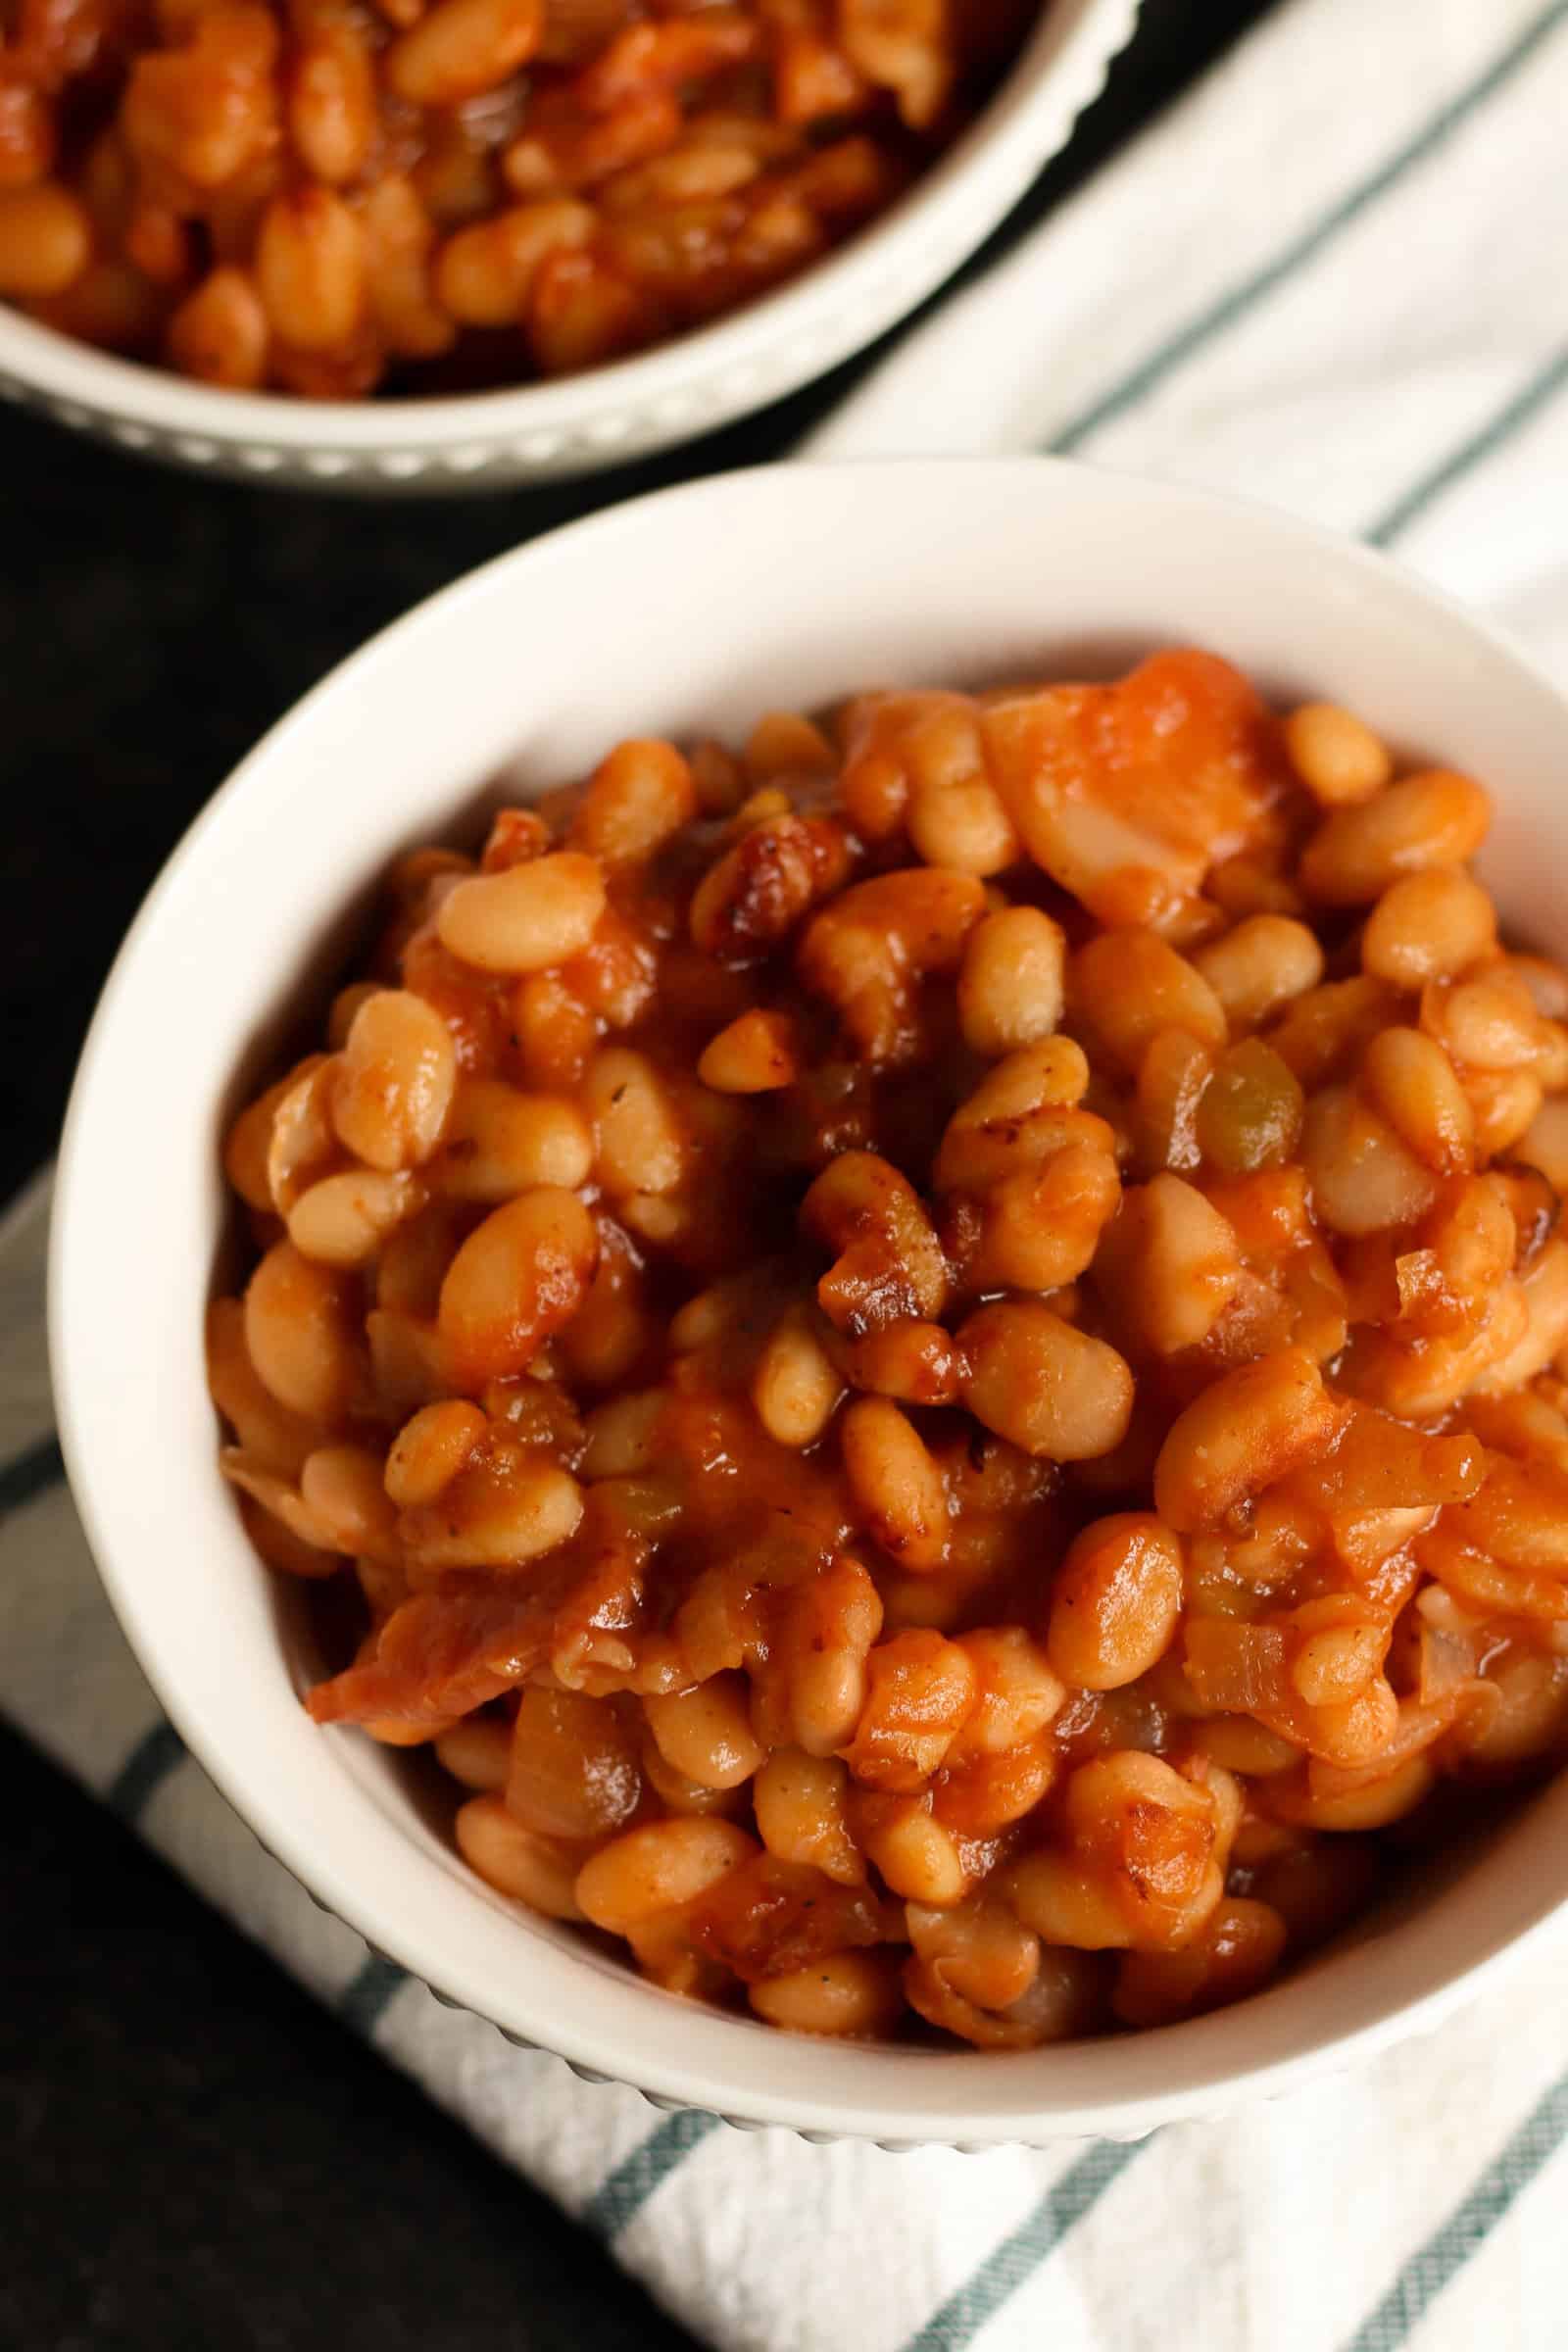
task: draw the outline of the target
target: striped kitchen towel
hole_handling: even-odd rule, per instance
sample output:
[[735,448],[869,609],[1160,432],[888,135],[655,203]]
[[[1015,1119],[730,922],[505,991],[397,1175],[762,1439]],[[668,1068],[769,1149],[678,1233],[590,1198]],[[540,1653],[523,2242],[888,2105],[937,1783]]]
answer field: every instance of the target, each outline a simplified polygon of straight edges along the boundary
[[[1508,1983],[1440,2033],[1347,2078],[1221,2124],[1169,2128],[1143,2144],[892,2157],[857,2144],[811,2149],[784,2132],[741,2136],[704,2115],[658,2118],[630,2091],[581,2086],[552,2058],[514,2051],[477,2021],[446,2011],[313,1906],[228,1812],[164,1722],[109,1617],[60,1477],[41,1345],[41,1264],[48,1197],[40,1183],[0,1227],[0,1708],[154,1842],[188,1878],[490,2144],[592,2227],[692,2331],[729,2352],[1018,2352],[1037,2343],[1083,2352],[1456,2352],[1485,2339],[1520,2352],[1557,2352],[1568,2303],[1568,2239],[1554,2206],[1568,2180],[1568,2008],[1559,1989],[1568,1938],[1536,1943]],[[814,439],[813,453],[1049,448],[1258,494],[1396,548],[1568,663],[1568,174],[1559,156],[1568,91],[1568,0],[1293,0],[1158,126],[999,267],[911,336]]]

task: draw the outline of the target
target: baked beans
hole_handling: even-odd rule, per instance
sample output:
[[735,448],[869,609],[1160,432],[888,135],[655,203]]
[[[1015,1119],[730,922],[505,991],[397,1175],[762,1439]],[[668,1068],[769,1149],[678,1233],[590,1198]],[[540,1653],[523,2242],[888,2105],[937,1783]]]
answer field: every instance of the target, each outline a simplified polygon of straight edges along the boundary
[[[970,0],[951,10],[912,0],[164,0],[127,12],[114,0],[22,1],[5,44],[0,94],[0,295],[53,327],[217,386],[331,399],[461,391],[587,369],[692,329],[795,275],[887,208],[975,116],[1022,45],[1039,0]],[[954,775],[921,799],[919,834],[986,873],[1006,862],[1015,845],[996,796]]]
[[[308,1697],[314,1717],[431,1750],[448,1779],[458,1849],[499,1895],[616,1937],[651,1983],[804,2032],[948,2037],[992,2050],[1176,2021],[1250,1993],[1377,1897],[1415,1834],[1427,1845],[1568,1743],[1568,972],[1499,946],[1493,905],[1462,862],[1486,830],[1482,786],[1441,768],[1408,772],[1362,722],[1325,703],[1280,718],[1220,660],[1178,651],[1110,685],[865,696],[824,717],[766,712],[741,746],[630,741],[532,810],[501,809],[483,843],[400,859],[375,955],[333,1000],[319,1052],[282,1072],[232,1123],[223,1161],[254,1247],[244,1292],[211,1307],[208,1364],[243,1522],[274,1571],[346,1591],[355,1645]],[[475,88],[476,49],[533,36],[532,8],[442,0],[394,42],[407,87]],[[310,74],[292,85],[321,167],[352,175],[355,71],[325,27]],[[599,53],[594,89],[641,93],[660,32],[740,39],[751,18],[709,9]]]

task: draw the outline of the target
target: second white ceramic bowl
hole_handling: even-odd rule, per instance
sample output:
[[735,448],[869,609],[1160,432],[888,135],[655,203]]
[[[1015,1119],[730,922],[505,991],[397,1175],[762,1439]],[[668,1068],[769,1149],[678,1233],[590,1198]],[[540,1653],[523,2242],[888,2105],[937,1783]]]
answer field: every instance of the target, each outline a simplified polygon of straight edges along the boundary
[[1403,752],[1478,772],[1498,799],[1488,877],[1522,934],[1568,952],[1556,871],[1568,706],[1502,642],[1382,559],[1262,511],[1043,461],[787,467],[718,478],[616,510],[502,559],[425,605],[330,676],[253,754],[189,833],[147,903],[115,966],[86,1046],[62,1148],[55,1205],[51,1333],[61,1428],[74,1488],[112,1599],[153,1684],[189,1745],[258,1835],[320,1899],[437,1990],[520,2037],[669,2101],[815,2132],[973,2145],[1099,2133],[1124,2137],[1280,2090],[1434,2023],[1568,1896],[1568,1778],[1547,1789],[1511,1826],[1278,1985],[1234,2008],[1166,2030],[1013,2056],[782,2041],[769,2028],[678,2001],[485,1887],[419,1808],[404,1762],[356,1734],[315,1729],[299,1703],[310,1673],[306,1634],[249,1546],[220,1476],[202,1367],[201,1323],[227,1221],[218,1156],[225,1115],[353,942],[353,906],[398,848],[478,830],[482,807],[581,773],[618,735],[737,731],[764,708],[812,708],[858,687],[1105,671],[1161,643],[1197,641],[1227,654],[1281,699],[1327,693],[1361,712]]
[[1047,0],[1037,30],[1004,85],[977,122],[887,215],[778,292],[646,354],[559,380],[463,396],[336,403],[221,390],[99,351],[36,324],[0,303],[0,394],[126,449],[195,468],[278,484],[378,494],[496,488],[617,464],[710,431],[798,388],[866,346],[913,308],[976,249],[1065,141],[1133,30],[1141,0]]

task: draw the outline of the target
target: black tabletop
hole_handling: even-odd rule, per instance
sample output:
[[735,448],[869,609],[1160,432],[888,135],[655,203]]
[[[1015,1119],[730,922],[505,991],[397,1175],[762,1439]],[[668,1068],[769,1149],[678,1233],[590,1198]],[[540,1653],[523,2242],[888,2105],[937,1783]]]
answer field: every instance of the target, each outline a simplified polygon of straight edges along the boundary
[[[396,2352],[683,2346],[689,2339],[621,2276],[601,2246],[491,2159],[181,1886],[122,1829],[20,1742],[0,1733],[7,1818],[0,1839],[0,2127],[16,2156],[0,2263],[0,2344],[46,2352],[150,2347],[300,2352],[330,2344]],[[493,554],[592,508],[672,479],[779,456],[854,378],[853,368],[737,427],[643,466],[574,484],[451,502],[363,504],[230,485],[147,467],[16,413],[0,416],[0,782],[5,809],[0,1010],[4,1036],[1,1199],[51,1151],[78,1044],[100,980],[135,905],[177,836],[255,737],[341,656],[402,609]],[[1065,156],[1046,172],[991,251],[1057,203],[1256,18],[1268,0],[1145,0],[1141,30]]]

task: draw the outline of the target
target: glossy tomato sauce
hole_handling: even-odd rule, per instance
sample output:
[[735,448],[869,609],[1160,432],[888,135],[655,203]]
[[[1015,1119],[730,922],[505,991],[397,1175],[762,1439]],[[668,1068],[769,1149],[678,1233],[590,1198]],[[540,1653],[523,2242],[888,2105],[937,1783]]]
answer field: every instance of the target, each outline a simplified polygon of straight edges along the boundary
[[1568,975],[1500,944],[1493,904],[1468,871],[1490,806],[1472,778],[1397,761],[1361,721],[1326,703],[1278,714],[1221,659],[1177,650],[1111,683],[863,694],[822,721],[766,713],[743,746],[624,742],[585,780],[497,814],[477,856],[431,848],[390,874],[378,949],[334,1003],[321,1045],[240,1115],[225,1155],[258,1253],[244,1292],[212,1307],[210,1370],[242,1514],[270,1565],[357,1596],[358,1649],[307,1698],[317,1720],[432,1751],[452,1789],[455,1839],[476,1872],[527,1907],[609,1935],[656,1984],[815,2034],[939,2033],[986,2048],[1168,2022],[1248,1994],[1375,1898],[1403,1852],[1440,1841],[1559,1754],[1568,1719],[1568,1248],[1556,1229],[1568,1165]]

